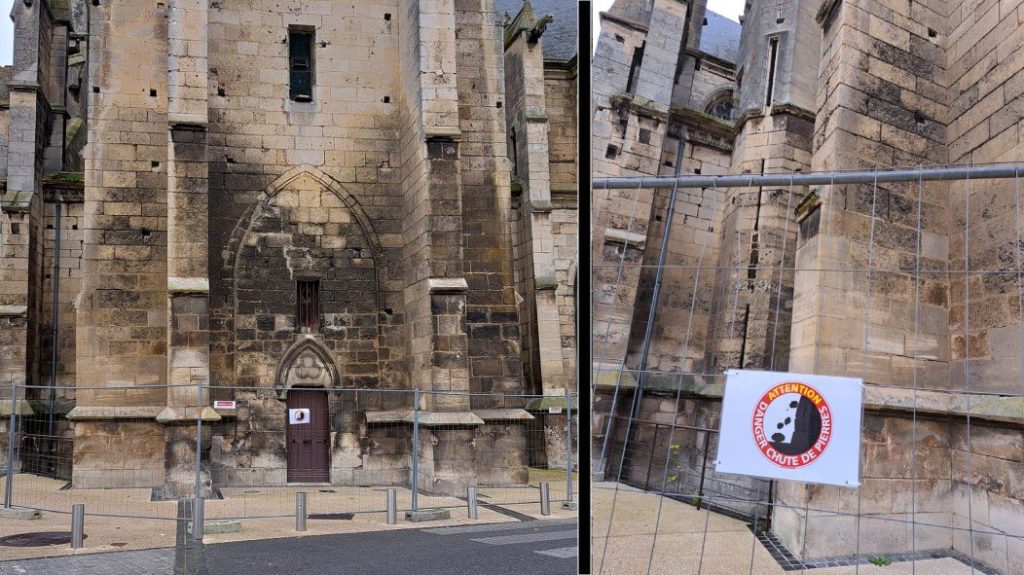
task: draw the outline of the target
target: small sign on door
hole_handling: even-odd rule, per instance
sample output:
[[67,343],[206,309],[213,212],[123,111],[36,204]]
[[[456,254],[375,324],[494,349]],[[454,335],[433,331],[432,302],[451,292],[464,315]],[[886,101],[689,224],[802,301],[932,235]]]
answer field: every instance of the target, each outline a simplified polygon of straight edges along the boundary
[[214,409],[236,409],[236,402],[234,401],[214,400]]
[[310,410],[307,408],[299,408],[295,409],[289,409],[289,424],[308,424],[310,419]]

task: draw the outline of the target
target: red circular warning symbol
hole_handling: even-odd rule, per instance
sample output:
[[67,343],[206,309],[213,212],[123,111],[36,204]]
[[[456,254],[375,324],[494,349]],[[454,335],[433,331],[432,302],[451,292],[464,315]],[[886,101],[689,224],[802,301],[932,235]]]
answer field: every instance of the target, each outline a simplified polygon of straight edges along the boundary
[[783,382],[771,388],[761,398],[755,408],[753,416],[753,436],[758,449],[770,462],[787,469],[796,469],[811,464],[820,457],[827,447],[831,438],[832,420],[830,408],[822,395],[811,386],[798,382]]

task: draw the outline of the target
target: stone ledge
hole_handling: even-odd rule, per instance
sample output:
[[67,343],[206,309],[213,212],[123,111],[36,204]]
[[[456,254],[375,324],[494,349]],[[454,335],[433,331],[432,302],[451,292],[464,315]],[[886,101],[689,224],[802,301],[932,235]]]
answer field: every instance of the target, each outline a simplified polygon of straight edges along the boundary
[[[535,399],[526,405],[526,409],[530,411],[540,411],[547,412],[551,407],[555,407],[565,409],[566,405],[566,398],[563,396],[548,396]],[[570,402],[571,409],[576,412],[578,408],[578,402],[575,397]]]
[[180,422],[192,422],[196,421],[198,415],[204,421],[219,421],[222,417],[212,408],[205,405],[197,415],[195,406],[189,407],[173,407],[167,406],[156,416],[156,420],[161,423]]
[[27,306],[19,305],[0,305],[0,317],[25,317],[27,314]]
[[198,129],[205,130],[208,124],[208,118],[206,115],[194,114],[168,113],[168,123],[172,130],[179,129],[190,131],[194,131]]
[[67,415],[67,419],[75,421],[88,420],[148,419],[155,419],[164,408],[158,406],[76,406]]
[[604,239],[605,243],[616,243],[630,246],[638,250],[644,250],[647,237],[645,234],[634,233],[613,228],[606,228],[604,235]]
[[512,420],[523,421],[536,419],[524,409],[476,409],[471,412],[484,421],[507,420]]
[[427,281],[428,292],[432,294],[435,293],[462,293],[468,291],[468,284],[466,278],[429,278]]
[[168,291],[172,293],[209,293],[209,282],[208,278],[198,277],[189,278],[175,277],[168,277]]
[[595,387],[602,388],[613,388],[617,387],[631,389],[637,386],[636,380],[632,373],[628,369],[622,368],[622,377],[620,382],[619,378],[620,366],[607,364],[595,364],[592,369],[592,380]]
[[461,138],[462,134],[460,129],[456,127],[449,127],[433,126],[427,128],[425,131],[425,141],[443,140],[448,141],[457,141]]
[[534,281],[536,290],[540,291],[545,290],[554,290],[558,288],[559,284],[557,278],[552,274],[537,275]]
[[[449,425],[478,426],[484,424],[484,420],[470,411],[450,412],[439,412],[419,411],[418,416],[419,425],[427,427]],[[367,424],[404,422],[413,424],[416,417],[412,409],[398,409],[400,410],[377,411],[366,411]]]
[[[865,382],[863,405],[864,409],[876,412],[887,412],[914,413],[933,416],[969,417],[980,420],[1024,426],[1024,397],[960,392],[947,393],[922,390],[916,391],[912,388],[882,387]],[[724,393],[724,380],[722,376],[700,377],[685,374],[651,373],[645,377],[644,392],[673,394],[680,392],[686,396],[720,400]],[[595,387],[614,389],[618,375],[618,366],[611,366],[611,370],[595,374]],[[623,372],[620,388],[636,388],[636,382],[633,374],[627,370]]]
[[[34,415],[34,412],[29,402],[23,398],[18,398],[17,403],[17,415],[24,416]],[[10,398],[0,399],[0,418],[10,417],[11,412],[11,402]]]

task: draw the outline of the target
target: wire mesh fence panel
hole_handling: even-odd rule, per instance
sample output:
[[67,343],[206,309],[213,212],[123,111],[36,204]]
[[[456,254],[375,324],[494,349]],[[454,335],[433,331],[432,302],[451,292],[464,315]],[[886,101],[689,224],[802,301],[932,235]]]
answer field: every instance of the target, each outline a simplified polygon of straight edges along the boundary
[[[11,406],[3,423],[4,461],[10,452],[14,465],[4,470],[5,514],[28,514],[0,524],[0,561],[74,552],[64,539],[49,548],[5,546],[3,537],[29,540],[39,531],[70,534],[72,509],[84,504],[86,547],[96,551],[167,548],[176,568],[202,560],[201,544],[294,535],[298,533],[344,533],[388,528],[389,513],[400,517],[410,511],[445,510],[454,521],[468,521],[469,487],[475,487],[479,521],[506,521],[541,516],[541,483],[550,485],[549,500],[556,504],[569,499],[571,475],[568,446],[578,441],[564,420],[569,410],[577,420],[575,397],[310,387],[273,388],[185,386],[80,388],[41,388],[16,386],[0,399]],[[168,406],[162,408],[107,406],[141,393],[161,397]],[[47,411],[50,391],[67,400],[66,410]],[[389,507],[389,491],[393,490],[395,505]]]
[[[990,167],[865,173],[768,175],[763,181],[729,182],[725,179],[677,180],[678,185],[713,188],[727,209],[652,232],[643,258],[598,261],[594,274],[607,279],[609,294],[637,293],[635,304],[609,295],[605,317],[594,318],[596,328],[625,316],[633,322],[618,345],[605,333],[594,333],[605,354],[594,363],[593,473],[594,567],[598,573],[779,573],[795,570],[828,573],[868,573],[885,566],[905,573],[1024,573],[1023,496],[1016,487],[1024,459],[1019,447],[1024,416],[1024,355],[1021,186],[1017,167]],[[736,368],[864,379],[864,413],[860,435],[860,487],[844,487],[716,473],[724,371]],[[656,258],[663,244],[670,246],[668,258]],[[681,193],[681,204],[667,209],[689,209]],[[638,181],[615,183],[640,189]],[[620,281],[635,276],[636,287]]]

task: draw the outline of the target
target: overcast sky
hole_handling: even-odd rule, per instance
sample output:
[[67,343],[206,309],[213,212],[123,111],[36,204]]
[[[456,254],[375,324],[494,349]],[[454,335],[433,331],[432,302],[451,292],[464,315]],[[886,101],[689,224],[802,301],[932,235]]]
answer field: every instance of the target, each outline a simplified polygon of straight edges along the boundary
[[[707,5],[708,9],[738,22],[740,14],[742,15],[745,0],[708,0]],[[592,28],[593,32],[592,37],[594,44],[592,50],[596,48],[596,44],[599,28],[599,12],[608,10],[612,4],[614,0],[594,0],[592,4],[593,8],[593,24]]]
[[13,26],[10,17],[11,9],[13,0],[0,0],[0,66],[12,64],[12,53],[13,45],[12,41],[13,31]]

